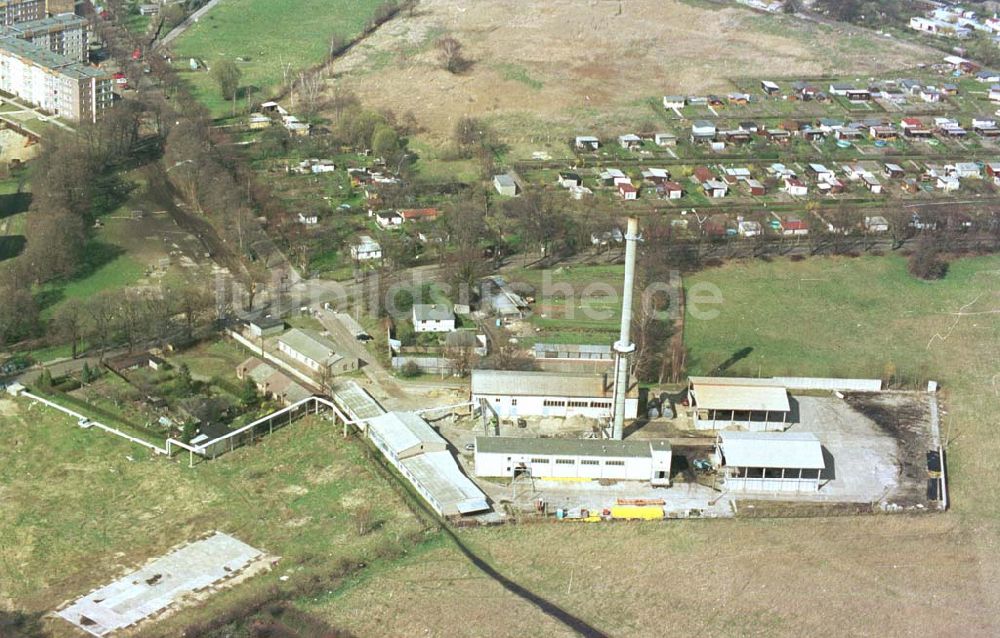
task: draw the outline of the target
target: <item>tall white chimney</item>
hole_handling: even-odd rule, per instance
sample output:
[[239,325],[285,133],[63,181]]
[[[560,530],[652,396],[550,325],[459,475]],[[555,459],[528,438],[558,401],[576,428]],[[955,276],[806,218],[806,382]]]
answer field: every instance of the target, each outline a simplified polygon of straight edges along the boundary
[[638,218],[629,217],[626,234],[625,273],[620,333],[620,339],[613,345],[616,354],[613,396],[613,410],[612,439],[622,440],[625,415],[625,404],[629,386],[628,374],[631,354],[636,349],[630,338],[632,313],[633,291],[635,274],[636,246],[638,239]]

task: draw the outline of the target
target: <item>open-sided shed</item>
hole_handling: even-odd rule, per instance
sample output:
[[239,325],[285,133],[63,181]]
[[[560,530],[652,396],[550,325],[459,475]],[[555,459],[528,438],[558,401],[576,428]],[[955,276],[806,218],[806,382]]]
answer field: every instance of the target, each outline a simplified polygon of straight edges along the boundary
[[786,387],[771,379],[704,377],[691,377],[689,389],[692,416],[696,429],[716,430],[734,426],[740,426],[752,431],[784,430],[789,420],[791,407]]
[[748,432],[724,431],[719,433],[717,444],[718,455],[723,468],[726,490],[738,492],[802,492],[817,491],[825,464],[822,447],[816,434],[805,432]]

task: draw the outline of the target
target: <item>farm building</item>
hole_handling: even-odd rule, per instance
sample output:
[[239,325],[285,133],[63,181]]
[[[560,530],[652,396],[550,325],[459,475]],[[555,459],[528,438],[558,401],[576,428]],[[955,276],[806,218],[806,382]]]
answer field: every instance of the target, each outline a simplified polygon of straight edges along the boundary
[[414,304],[411,311],[412,320],[415,332],[450,332],[455,330],[455,314],[449,305],[443,304]]
[[250,320],[247,324],[249,334],[256,338],[260,338],[274,335],[282,333],[285,328],[285,323],[282,318],[268,315],[254,320]]
[[722,467],[726,490],[733,492],[797,493],[818,491],[825,464],[822,447],[815,434],[803,432],[742,432],[724,431],[719,433],[717,444],[717,454]]
[[367,420],[365,424],[365,433],[390,460],[399,461],[426,452],[447,451],[447,443],[426,421],[414,413],[404,412],[389,412]]
[[313,371],[323,374],[340,374],[358,369],[358,360],[337,353],[335,344],[325,337],[314,331],[298,329],[293,329],[278,338],[278,350],[292,360],[303,365]]
[[453,456],[447,450],[447,443],[424,419],[415,414],[406,412],[390,412],[367,420],[363,425],[364,432],[372,442],[433,508],[440,516],[454,516],[490,510],[485,494],[461,471]]
[[597,137],[589,136],[576,136],[574,143],[575,148],[581,150],[595,151],[599,149],[600,145],[600,141]]
[[704,377],[691,377],[688,393],[692,418],[696,429],[715,430],[737,426],[753,431],[784,430],[791,415],[791,407],[786,387],[771,379]]
[[537,478],[550,478],[648,481],[655,486],[668,486],[670,481],[671,461],[671,446],[667,440],[621,441],[589,439],[525,438],[507,437],[476,437],[475,476],[515,478],[522,475]]
[[[471,401],[477,405],[485,400],[500,417],[533,416],[566,417],[579,415],[594,418],[609,418],[612,413],[613,384],[605,374],[582,374],[488,370],[473,370],[471,377]],[[626,419],[635,419],[638,411],[638,390],[633,386],[627,394],[625,404]]]

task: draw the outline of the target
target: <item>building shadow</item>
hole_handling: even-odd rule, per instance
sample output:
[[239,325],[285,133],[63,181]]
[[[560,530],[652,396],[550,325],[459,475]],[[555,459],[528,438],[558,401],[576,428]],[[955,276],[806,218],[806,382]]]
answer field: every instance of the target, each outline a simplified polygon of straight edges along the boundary
[[824,464],[824,468],[820,475],[820,479],[823,484],[836,479],[836,464],[833,456],[826,446],[821,446]]
[[801,422],[800,402],[793,396],[789,395],[788,399],[789,401],[789,411],[786,422],[786,425],[790,426]]

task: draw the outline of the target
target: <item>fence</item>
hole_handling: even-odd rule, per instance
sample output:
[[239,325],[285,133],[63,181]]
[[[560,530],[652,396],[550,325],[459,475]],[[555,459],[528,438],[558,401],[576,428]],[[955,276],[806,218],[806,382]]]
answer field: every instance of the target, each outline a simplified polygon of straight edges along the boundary
[[454,365],[448,358],[425,356],[404,356],[392,356],[391,364],[393,369],[400,370],[409,363],[416,364],[423,373],[449,375],[453,373]]
[[773,381],[786,387],[790,390],[819,390],[861,392],[880,392],[882,388],[882,381],[878,379],[819,378],[805,377],[773,377]]
[[152,443],[127,434],[115,428],[106,425],[91,419],[84,414],[80,413],[37,395],[24,391],[21,395],[75,418],[82,427],[95,427],[116,436],[120,437],[147,448],[158,454],[165,455],[169,455],[169,439],[167,449],[162,448]]

